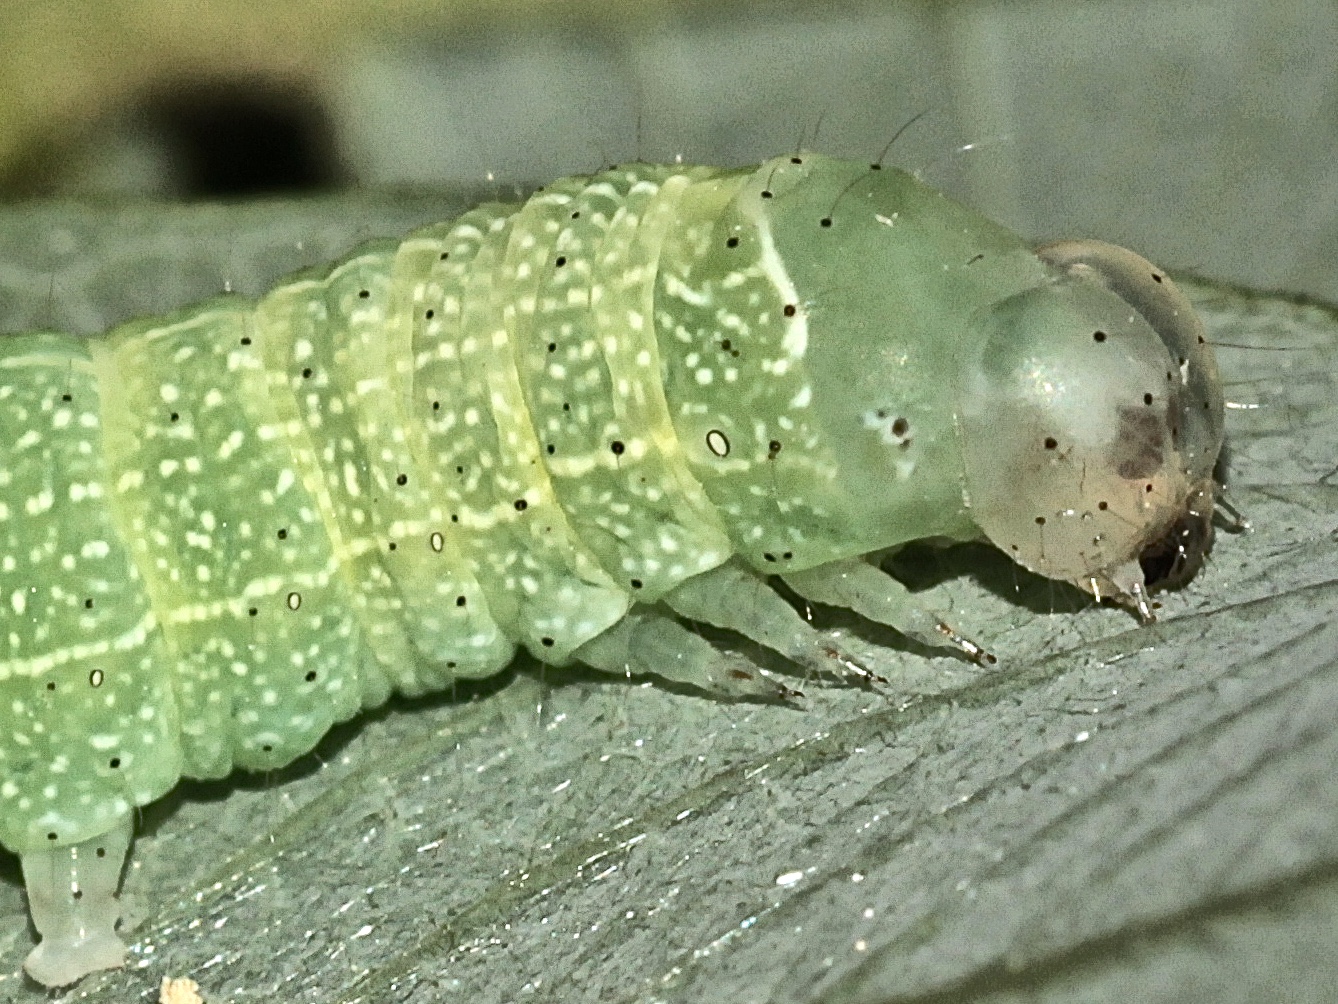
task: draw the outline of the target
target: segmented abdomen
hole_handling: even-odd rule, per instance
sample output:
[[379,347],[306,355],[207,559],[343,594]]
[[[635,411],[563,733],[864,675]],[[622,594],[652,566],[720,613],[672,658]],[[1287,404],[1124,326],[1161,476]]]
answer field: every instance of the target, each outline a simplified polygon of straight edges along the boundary
[[404,240],[367,245],[327,272],[295,276],[256,305],[226,298],[168,317],[131,323],[93,340],[37,334],[4,342],[0,461],[12,510],[4,513],[3,593],[18,614],[0,674],[23,693],[11,733],[0,738],[0,841],[16,849],[82,840],[171,788],[179,776],[221,777],[235,767],[279,767],[310,749],[331,725],[397,692],[418,694],[503,668],[519,644],[555,663],[620,619],[634,600],[654,600],[686,578],[726,561],[732,548],[714,510],[687,468],[663,394],[652,301],[661,243],[683,189],[720,171],[646,167],[561,182],[520,207],[489,204]]

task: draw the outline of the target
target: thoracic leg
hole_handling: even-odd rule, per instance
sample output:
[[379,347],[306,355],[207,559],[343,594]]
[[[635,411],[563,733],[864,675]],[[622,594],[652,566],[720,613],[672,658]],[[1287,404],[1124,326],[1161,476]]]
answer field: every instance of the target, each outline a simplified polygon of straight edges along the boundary
[[96,970],[122,966],[126,947],[114,931],[121,910],[115,894],[133,830],[129,813],[109,832],[75,845],[21,852],[20,857],[31,915],[42,941],[25,959],[24,968],[32,978],[47,986],[65,986]]
[[573,657],[580,662],[604,672],[633,675],[654,674],[668,680],[687,684],[714,695],[729,698],[787,699],[799,696],[798,692],[769,679],[763,670],[741,655],[721,651],[670,618],[648,613],[630,613],[615,625],[575,650]]
[[878,680],[833,638],[807,624],[793,608],[762,579],[733,565],[724,565],[684,581],[664,598],[664,602],[677,613],[687,618],[734,631],[782,655],[800,665],[824,673],[858,676],[866,680]]
[[865,561],[853,559],[831,563],[801,572],[784,575],[783,580],[800,595],[815,602],[847,608],[871,620],[892,627],[905,636],[934,647],[951,647],[979,665],[992,665],[998,660],[980,646],[960,634],[933,614],[923,609],[903,584]]

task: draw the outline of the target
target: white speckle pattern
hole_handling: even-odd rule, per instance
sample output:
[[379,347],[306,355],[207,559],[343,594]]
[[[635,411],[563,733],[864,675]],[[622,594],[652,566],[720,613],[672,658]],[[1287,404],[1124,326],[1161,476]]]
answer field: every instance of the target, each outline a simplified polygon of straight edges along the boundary
[[[0,466],[10,474],[10,495],[50,500],[49,504],[7,508],[0,522],[0,552],[28,558],[4,565],[0,577],[9,605],[0,677],[10,716],[0,736],[0,840],[13,849],[65,845],[108,830],[116,822],[118,803],[151,801],[175,784],[180,770],[169,654],[128,549],[106,501],[105,452],[97,380],[85,341],[50,335],[27,335],[5,339],[0,378],[10,392],[0,404],[0,415],[11,430],[26,429],[31,435],[10,435],[0,447]],[[146,730],[137,724],[137,711],[144,706],[171,709]],[[58,416],[72,412],[81,417],[73,423]]]

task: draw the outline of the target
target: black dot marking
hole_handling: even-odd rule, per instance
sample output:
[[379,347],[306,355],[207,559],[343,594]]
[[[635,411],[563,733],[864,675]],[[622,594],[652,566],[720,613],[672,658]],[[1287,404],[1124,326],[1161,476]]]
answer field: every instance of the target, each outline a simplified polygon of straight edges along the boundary
[[569,402],[564,402],[562,407],[564,412],[568,412],[571,410]]
[[1035,519],[1035,524],[1043,526],[1046,522],[1046,518],[1043,516],[1036,516]]
[[432,401],[432,411],[439,411],[441,406],[440,401]]
[[273,751],[273,745],[267,743],[262,745],[262,751],[268,753]]
[[778,440],[773,439],[769,441],[768,448],[769,457],[773,458],[778,455],[782,448],[782,443]]
[[721,348],[727,351],[732,351],[732,342],[730,339],[726,339],[721,342]]
[[1100,343],[1104,342],[1107,338],[1107,335],[1104,331],[1098,330],[1093,333],[1093,338],[1095,342]]
[[870,170],[874,171],[878,171],[882,169],[881,163],[875,163],[870,164]]
[[439,257],[439,260],[443,261],[447,260],[449,256],[449,252],[442,252]]
[[452,514],[450,518],[452,523],[459,523],[459,516],[456,514]]
[[307,682],[314,682],[317,678],[317,674],[314,670],[312,671],[308,671],[304,676],[304,680]]
[[397,476],[396,481],[396,485],[403,486],[407,484],[408,478],[406,474],[402,473]]
[[1150,393],[1144,393],[1143,398],[1144,404],[1150,406],[1153,402],[1153,395]]
[[45,689],[48,691],[53,691],[56,689],[56,685],[54,681],[50,681],[45,684]]
[[64,402],[72,402],[72,396],[68,393],[63,393],[60,399]]
[[819,221],[821,227],[826,228],[830,228],[833,222],[831,217],[824,217]]
[[763,190],[761,193],[761,197],[764,199],[769,199],[773,197],[772,191],[768,190]]
[[366,299],[370,297],[370,291],[365,289],[359,291],[358,298]]
[[521,512],[525,511],[528,507],[527,500],[523,499],[517,499],[514,503],[514,507],[516,511]]
[[621,456],[625,451],[625,444],[621,441],[615,440],[610,445],[611,452],[617,456]]
[[891,431],[893,435],[899,438],[905,437],[909,431],[909,422],[903,417],[898,417],[893,422],[891,426]]
[[91,598],[87,598],[84,602],[85,609],[92,609],[94,605],[94,600]]
[[286,604],[289,610],[295,611],[299,609],[301,605],[301,594],[295,591],[289,593],[286,598]]
[[121,761],[119,757],[114,757],[109,760],[109,767],[113,769],[119,768],[121,764]]
[[643,581],[637,578],[630,579],[630,584],[633,589],[639,589],[643,588]]
[[455,603],[457,607],[464,607],[467,603],[467,599],[465,595],[457,596]]
[[107,853],[104,847],[98,846],[100,847],[96,848],[95,855],[100,858],[105,858]]
[[555,454],[556,448],[554,444],[546,444],[546,452],[550,455]]
[[730,444],[726,434],[719,430],[713,429],[706,434],[706,443],[709,449],[715,456],[723,458],[729,455],[730,449]]
[[176,412],[172,412],[169,417],[171,422],[175,422],[179,421],[180,415]]
[[556,351],[557,347],[556,343],[549,342],[547,346],[547,352],[552,353]]
[[428,309],[425,313],[425,318],[431,320],[435,315],[435,311],[432,309]]
[[1145,486],[1145,493],[1152,493],[1154,490],[1154,485],[1148,482]]
[[802,157],[794,156],[790,158],[790,163],[798,165],[803,163]]
[[1098,509],[1105,512],[1108,508],[1108,502],[1104,500],[1098,501]]
[[243,336],[240,340],[240,344],[244,346],[248,346],[252,344],[252,339],[248,336]]
[[575,219],[579,218],[581,214],[579,210],[571,212],[570,218]]
[[561,255],[556,258],[555,263],[556,267],[563,267],[567,262],[566,256],[561,256]]
[[288,529],[279,529],[276,535],[279,540],[286,540],[288,535]]
[[783,560],[791,560],[793,557],[793,552],[789,551],[785,551],[781,556]]
[[54,841],[58,839],[58,835],[54,832],[48,832],[47,837],[48,841]]
[[736,236],[732,236],[727,239],[725,243],[728,248],[735,248],[739,245],[739,240]]
[[456,470],[455,468],[457,474],[463,475],[464,469],[462,465],[457,465]]
[[783,309],[784,316],[789,317],[793,317],[797,312],[797,307],[793,304],[786,304]]
[[1053,450],[1057,449],[1058,444],[1056,439],[1053,437],[1046,437],[1044,440],[1044,446],[1046,450]]
[[309,367],[305,367],[301,372],[302,378],[309,378],[313,375],[313,370]]
[[1178,357],[1178,365],[1182,367],[1185,366],[1188,360],[1184,357]]
[[1151,276],[1154,282],[1159,283],[1159,284],[1163,282],[1163,276],[1155,272],[1152,272]]
[[89,685],[95,688],[100,687],[104,681],[105,677],[103,671],[99,669],[95,669],[89,673]]
[[770,553],[764,553],[763,558],[768,562],[773,562],[773,563],[777,561],[776,557]]
[[254,607],[250,607],[248,610],[248,616],[254,617],[258,615],[258,608]]
[[397,542],[392,541],[388,543],[388,550],[393,552],[397,550]]
[[540,639],[542,645],[547,648],[550,648],[554,646],[555,642],[553,638],[545,636]]

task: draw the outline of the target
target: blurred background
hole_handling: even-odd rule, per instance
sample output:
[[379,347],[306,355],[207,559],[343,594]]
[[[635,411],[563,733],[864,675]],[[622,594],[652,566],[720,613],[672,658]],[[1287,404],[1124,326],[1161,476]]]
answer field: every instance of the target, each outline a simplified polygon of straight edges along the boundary
[[1104,2],[949,0],[859,3],[542,0],[384,0],[70,0],[5,4],[0,14],[0,201],[52,196],[207,199],[342,188],[524,186],[634,158],[741,164],[803,146],[873,160],[901,125],[924,112],[886,156],[1034,239],[1091,235],[1132,246],[1162,264],[1221,279],[1338,299],[1338,158],[1338,5],[1294,0],[1127,0]]

